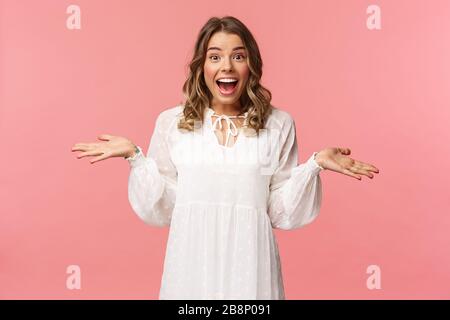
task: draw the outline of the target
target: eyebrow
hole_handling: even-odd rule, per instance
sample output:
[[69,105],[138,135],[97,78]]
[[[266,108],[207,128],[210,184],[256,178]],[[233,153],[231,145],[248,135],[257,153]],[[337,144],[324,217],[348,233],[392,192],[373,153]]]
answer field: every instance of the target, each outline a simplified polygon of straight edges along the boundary
[[[222,49],[218,47],[211,47],[207,49],[207,51],[212,50],[217,50],[221,51]],[[245,49],[245,47],[241,46],[233,48],[232,52],[233,51],[234,51],[242,49],[246,50]]]

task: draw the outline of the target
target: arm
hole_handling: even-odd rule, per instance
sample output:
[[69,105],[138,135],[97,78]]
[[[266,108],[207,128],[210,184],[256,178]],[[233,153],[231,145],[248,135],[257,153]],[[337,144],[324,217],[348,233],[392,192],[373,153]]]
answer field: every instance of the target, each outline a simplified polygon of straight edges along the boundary
[[128,196],[130,204],[135,213],[147,224],[160,227],[170,225],[171,218],[176,199],[177,173],[176,169],[170,158],[168,142],[168,134],[173,120],[167,112],[163,112],[157,117],[155,128],[150,142],[148,151],[146,157],[142,152],[136,153],[131,158],[126,158],[130,165],[130,173],[128,183]]
[[279,163],[278,167],[271,178],[268,208],[268,212],[273,228],[288,230],[299,228],[313,221],[317,216],[321,207],[322,195],[322,186],[319,174],[323,168],[319,166],[315,159],[316,152],[304,163],[298,165],[298,148],[297,144],[295,124],[293,119],[289,118],[284,125],[281,136],[281,148]]

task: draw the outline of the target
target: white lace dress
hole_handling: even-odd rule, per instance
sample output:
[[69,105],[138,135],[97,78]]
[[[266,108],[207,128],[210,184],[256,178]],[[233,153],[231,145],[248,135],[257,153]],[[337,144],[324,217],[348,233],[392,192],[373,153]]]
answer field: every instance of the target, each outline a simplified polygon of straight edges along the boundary
[[[130,169],[128,192],[129,201],[134,212],[146,223],[153,226],[170,226],[160,290],[159,299],[285,299],[279,252],[272,228],[289,230],[301,227],[313,221],[319,213],[322,196],[322,188],[319,173],[323,169],[314,161],[315,151],[304,164],[298,164],[298,151],[294,121],[288,112],[274,108],[259,136],[247,136],[229,116],[216,117],[212,108],[205,109],[205,123],[194,131],[184,132],[176,127],[182,112],[183,105],[164,110],[158,116],[147,154],[138,153],[132,158],[128,158]],[[222,145],[215,130],[223,121],[228,127],[228,137],[233,136],[235,142],[231,145]]]

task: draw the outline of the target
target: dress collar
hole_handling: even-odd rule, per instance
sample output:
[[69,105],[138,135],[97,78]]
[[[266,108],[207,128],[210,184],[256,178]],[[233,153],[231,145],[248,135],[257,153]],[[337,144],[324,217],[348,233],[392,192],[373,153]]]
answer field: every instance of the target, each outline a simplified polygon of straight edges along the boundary
[[[227,136],[225,144],[225,146],[228,146],[228,143],[230,135],[235,136],[239,135],[239,129],[234,123],[231,119],[242,118],[244,118],[244,126],[247,121],[247,119],[248,111],[241,115],[226,115],[224,114],[220,115],[215,112],[212,108],[208,107],[207,106],[206,110],[208,121],[211,125],[211,129],[216,131],[218,126],[221,130],[222,128],[222,118],[227,124]],[[213,122],[212,117],[212,116],[216,116],[217,117]]]

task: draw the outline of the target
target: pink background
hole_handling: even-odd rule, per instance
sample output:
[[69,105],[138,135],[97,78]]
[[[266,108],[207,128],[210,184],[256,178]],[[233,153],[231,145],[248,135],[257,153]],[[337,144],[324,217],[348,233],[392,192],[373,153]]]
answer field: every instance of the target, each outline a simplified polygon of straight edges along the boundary
[[[405,0],[387,1],[186,1],[25,1],[0,1],[0,165],[0,299],[80,299],[158,299],[168,228],[147,227],[132,210],[127,199],[128,163],[121,158],[90,164],[89,157],[78,160],[70,148],[77,142],[94,142],[101,133],[124,136],[147,149],[156,116],[163,110],[179,103],[182,98],[181,89],[197,33],[210,16],[235,15],[249,27],[258,41],[264,61],[263,83],[272,91],[274,105],[291,113],[296,119],[300,161],[304,162],[312,153],[326,147],[349,147],[355,159],[373,163],[381,170],[372,181],[364,175],[362,181],[331,171],[322,172],[324,198],[320,215],[312,225],[293,231],[275,230],[280,249],[287,299],[407,299],[450,298],[450,221],[448,197],[450,70],[450,1],[418,1]],[[66,267],[73,264],[81,266],[81,290],[67,290],[66,285]],[[372,4],[380,5],[382,30],[369,30],[366,26],[366,8]],[[81,6],[81,30],[66,29],[67,8],[71,3]],[[366,267],[377,264],[381,269],[381,290],[368,290]]]

